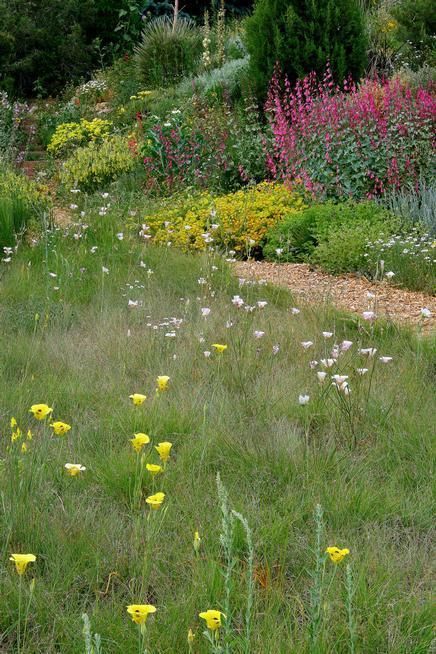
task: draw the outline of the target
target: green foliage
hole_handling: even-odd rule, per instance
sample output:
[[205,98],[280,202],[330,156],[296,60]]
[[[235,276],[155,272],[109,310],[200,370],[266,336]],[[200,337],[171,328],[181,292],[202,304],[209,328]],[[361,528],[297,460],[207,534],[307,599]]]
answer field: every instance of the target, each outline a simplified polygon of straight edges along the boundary
[[399,22],[394,34],[396,39],[402,46],[401,60],[406,62],[413,71],[426,64],[436,66],[436,44],[435,40],[436,28],[436,14],[433,0],[401,0],[396,3],[392,3],[390,10],[393,16]]
[[247,21],[247,44],[251,59],[251,77],[259,97],[264,98],[275,67],[277,63],[292,83],[312,71],[323,74],[329,61],[335,79],[341,80],[350,74],[357,80],[363,73],[366,61],[366,40],[361,9],[355,0],[258,0],[253,14]]
[[5,247],[15,247],[17,235],[21,234],[29,223],[40,218],[44,212],[48,214],[50,206],[48,199],[41,188],[29,179],[10,170],[0,166],[0,251]]
[[201,55],[201,45],[202,37],[200,31],[190,19],[179,18],[174,26],[173,21],[168,17],[163,16],[151,20],[144,28],[141,42],[135,50],[141,82],[151,88],[170,86],[178,82],[185,76],[191,74],[197,70]]
[[73,154],[64,162],[60,175],[61,182],[67,189],[76,188],[87,190],[94,190],[109,183],[133,168],[134,164],[134,157],[125,138],[121,136],[115,135],[108,138],[102,143],[91,142],[86,146],[77,148]]
[[112,59],[114,48],[123,52],[131,46],[131,36],[138,32],[140,27],[140,3],[134,0],[42,0],[38,2],[0,0],[0,86],[16,95],[47,95],[59,92],[67,81],[76,83],[100,64],[102,59]]
[[99,143],[103,141],[109,134],[112,125],[111,121],[95,118],[91,122],[83,119],[78,123],[63,123],[58,126],[47,147],[47,151],[58,156],[65,153],[73,148],[83,144],[89,141]]
[[347,202],[342,204],[326,203],[313,205],[298,215],[293,215],[287,218],[268,233],[264,254],[268,259],[284,261],[310,261],[318,264],[331,273],[340,273],[350,271],[367,271],[366,260],[366,245],[369,239],[375,239],[382,235],[388,236],[399,227],[400,221],[382,207],[373,202],[365,202],[359,203]]

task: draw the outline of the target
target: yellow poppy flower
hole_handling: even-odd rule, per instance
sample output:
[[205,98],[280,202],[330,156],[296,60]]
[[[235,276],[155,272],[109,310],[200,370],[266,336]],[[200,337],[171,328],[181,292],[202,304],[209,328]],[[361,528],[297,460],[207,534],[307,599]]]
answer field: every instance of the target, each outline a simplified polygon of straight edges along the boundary
[[331,546],[333,547],[328,547],[325,552],[328,554],[332,562],[336,564],[340,563],[350,552],[350,550],[346,548],[345,549],[341,549],[335,546]]
[[165,494],[163,492],[159,492],[146,498],[146,503],[150,505],[151,509],[158,510],[161,506],[165,498]]
[[137,605],[136,604],[127,606],[127,612],[132,616],[132,621],[139,625],[142,625],[146,622],[148,615],[156,612],[156,607],[152,605],[148,604],[142,605]]
[[45,419],[51,412],[52,414],[53,409],[51,408],[46,404],[36,404],[31,406],[30,411],[34,416],[36,419],[41,420]]
[[194,536],[193,546],[195,553],[198,553],[200,549],[201,543],[201,539],[198,531],[195,531]]
[[19,575],[23,575],[25,573],[27,566],[30,562],[36,562],[36,556],[32,554],[12,554],[9,560],[15,563],[16,570]]
[[165,463],[167,462],[170,456],[170,451],[172,447],[172,443],[168,442],[162,442],[155,446],[155,448],[158,453],[161,460]]
[[135,406],[139,406],[143,404],[147,398],[144,394],[135,393],[129,396]]
[[64,466],[68,475],[73,477],[77,476],[82,472],[86,470],[86,467],[85,467],[80,464],[76,464],[66,463],[65,466]]
[[161,465],[147,463],[146,465],[146,469],[154,476],[164,471]]
[[134,438],[130,439],[130,443],[131,442],[133,447],[136,452],[140,452],[145,445],[149,443],[150,443],[150,438],[147,434],[143,433],[136,433],[135,435],[134,433]]
[[221,617],[227,617],[223,613],[218,610],[209,609],[208,611],[199,613],[199,617],[205,620],[208,628],[213,631],[215,631],[221,627]]
[[157,377],[157,390],[161,392],[163,392],[168,390],[168,386],[170,379],[170,377],[166,375],[161,375]]
[[228,347],[228,346],[224,344],[220,344],[216,343],[217,344],[212,344],[212,347],[215,348],[216,352],[222,354]]
[[49,425],[53,428],[54,434],[61,436],[66,434],[70,429],[71,431],[71,425],[61,421],[56,421],[54,422]]

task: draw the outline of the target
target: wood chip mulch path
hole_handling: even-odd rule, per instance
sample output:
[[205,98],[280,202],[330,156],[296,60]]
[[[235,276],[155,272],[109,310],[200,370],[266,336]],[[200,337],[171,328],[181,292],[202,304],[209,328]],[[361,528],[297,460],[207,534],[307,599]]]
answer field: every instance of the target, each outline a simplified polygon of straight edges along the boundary
[[[393,321],[415,325],[422,325],[426,333],[433,332],[436,327],[436,298],[422,293],[397,288],[387,281],[379,282],[371,282],[365,278],[352,275],[334,276],[313,268],[307,264],[281,264],[265,262],[246,261],[233,264],[238,277],[248,279],[262,279],[269,283],[288,288],[295,295],[307,302],[329,302],[343,310],[361,315],[363,311],[374,310],[377,316],[387,318]],[[421,308],[428,308],[432,314],[430,318],[422,318]],[[373,294],[374,298],[368,297],[368,293]]]

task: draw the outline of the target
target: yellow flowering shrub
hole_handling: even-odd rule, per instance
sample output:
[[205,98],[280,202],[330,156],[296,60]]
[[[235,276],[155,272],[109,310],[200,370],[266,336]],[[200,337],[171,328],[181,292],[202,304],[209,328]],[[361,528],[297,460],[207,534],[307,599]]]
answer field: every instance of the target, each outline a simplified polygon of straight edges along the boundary
[[122,174],[131,170],[134,165],[134,156],[129,147],[127,140],[123,137],[117,135],[109,137],[100,144],[93,141],[86,146],[77,148],[74,152],[64,163],[60,175],[60,182],[68,188],[80,188],[84,190],[92,190],[113,181]]
[[184,250],[204,250],[211,245],[234,250],[240,254],[245,254],[250,250],[261,247],[267,231],[285,217],[302,210],[305,206],[302,196],[295,191],[291,191],[282,184],[264,182],[254,187],[247,188],[224,196],[214,197],[207,191],[194,196],[176,201],[172,199],[171,204],[145,219],[155,243],[162,244],[171,244]]
[[72,148],[90,142],[100,142],[108,136],[112,127],[111,121],[96,118],[91,121],[82,118],[79,123],[75,122],[65,123],[58,125],[47,147],[47,151],[55,155],[59,155]]

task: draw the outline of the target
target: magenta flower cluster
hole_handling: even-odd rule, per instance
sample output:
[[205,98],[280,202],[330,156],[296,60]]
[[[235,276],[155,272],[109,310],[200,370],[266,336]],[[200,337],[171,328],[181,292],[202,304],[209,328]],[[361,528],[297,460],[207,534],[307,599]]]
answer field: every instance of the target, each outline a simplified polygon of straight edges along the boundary
[[274,178],[292,182],[299,181],[310,192],[319,197],[332,197],[371,198],[382,195],[389,190],[406,186],[417,187],[420,181],[430,176],[434,163],[434,125],[436,110],[434,88],[419,88],[414,90],[397,80],[381,81],[365,80],[357,86],[350,80],[345,80],[341,89],[336,85],[328,68],[322,80],[312,73],[293,87],[276,72],[270,86],[266,107],[273,135],[273,148],[268,154],[268,169]]

